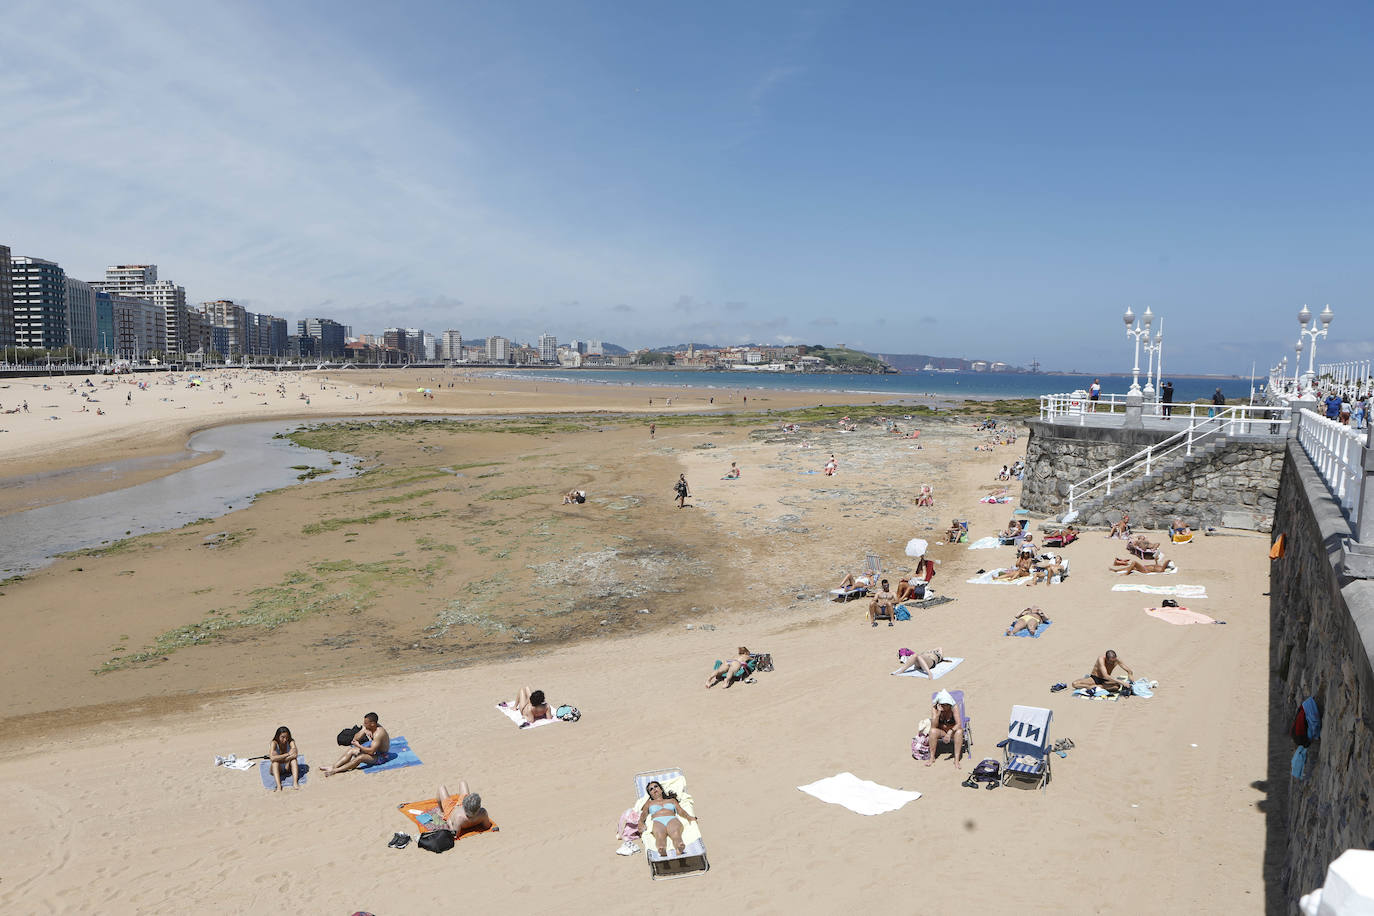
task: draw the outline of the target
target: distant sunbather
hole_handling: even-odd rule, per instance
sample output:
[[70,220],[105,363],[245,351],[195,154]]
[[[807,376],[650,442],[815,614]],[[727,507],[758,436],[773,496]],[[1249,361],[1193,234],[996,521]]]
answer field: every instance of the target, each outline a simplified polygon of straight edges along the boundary
[[1017,518],[1013,517],[1006,528],[1001,531],[998,535],[1000,539],[1010,540],[1019,537],[1023,531]]
[[947,529],[946,534],[948,543],[957,543],[965,531],[964,525],[957,519],[953,519],[951,526]]
[[1033,554],[1021,553],[1018,557],[1015,566],[1003,570],[995,575],[994,579],[1002,581],[1012,581],[1030,576],[1033,558]]
[[686,812],[677,797],[676,793],[666,792],[659,781],[650,781],[646,787],[647,799],[640,812],[641,829],[649,825],[660,856],[666,855],[667,841],[671,839],[679,856],[685,853],[685,846],[682,835],[683,819],[694,821],[699,819]]
[[741,476],[741,472],[736,462],[732,461],[730,469],[723,479],[739,479]]
[[282,779],[288,775],[292,778],[294,788],[300,789],[300,779],[298,763],[298,750],[289,728],[283,725],[278,728],[269,746],[268,760],[275,785],[274,791],[282,789]]
[[333,767],[323,767],[322,772],[325,777],[351,770],[363,765],[371,765],[380,761],[389,750],[390,736],[386,729],[380,725],[377,714],[369,711],[364,717],[362,728],[354,738],[342,757]]
[[1128,548],[1142,552],[1150,552],[1158,549],[1160,543],[1151,541],[1143,534],[1138,534],[1131,537],[1128,542]]
[[1130,558],[1114,558],[1112,567],[1112,571],[1121,574],[1129,574],[1133,572],[1149,573],[1164,573],[1176,569],[1173,561],[1166,561],[1161,557],[1148,563],[1143,562],[1135,557]]
[[878,626],[877,620],[882,617],[886,617],[889,627],[894,625],[894,608],[897,601],[895,594],[890,590],[888,579],[882,579],[880,588],[874,595],[869,605],[868,618],[873,628]]
[[714,669],[708,679],[706,687],[711,688],[722,680],[726,681],[726,689],[730,688],[734,682],[736,676],[748,663],[750,659],[750,652],[746,646],[738,646],[737,651],[737,656],[726,664]]
[[1131,681],[1135,680],[1133,672],[1129,666],[1117,656],[1115,651],[1108,649],[1095,663],[1091,673],[1086,677],[1075,680],[1071,686],[1076,689],[1091,689],[1097,687],[1102,687],[1110,691],[1115,692],[1122,690],[1124,685],[1113,676],[1114,671],[1118,666],[1125,670]]
[[920,653],[914,653],[908,649],[899,650],[898,655],[899,661],[905,663],[894,672],[894,674],[904,674],[919,670],[929,677],[933,668],[937,666],[944,658],[940,647]]
[[839,588],[844,589],[850,589],[858,587],[867,588],[871,587],[874,583],[874,575],[865,572],[858,575],[851,574],[847,574],[840,584]]
[[1050,622],[1044,611],[1036,605],[1027,608],[1014,618],[1005,633],[1006,636],[1011,636],[1018,632],[1027,631],[1033,636],[1038,632],[1038,628],[1043,624]]
[[1062,577],[1068,565],[1061,556],[1050,553],[1040,553],[1034,562],[1033,573],[1037,585],[1043,580],[1049,586],[1057,576],[1062,579]]
[[586,492],[574,489],[566,493],[563,500],[563,505],[575,504],[578,505],[586,503]]
[[521,728],[527,727],[540,720],[554,718],[552,704],[548,703],[542,690],[533,690],[528,686],[524,686],[520,690],[513,707],[519,711],[524,721],[520,724]]
[[1126,539],[1129,535],[1129,515],[1123,512],[1121,519],[1111,527],[1108,537]]
[[1192,531],[1188,524],[1181,519],[1175,518],[1170,528],[1171,536],[1175,537],[1191,535]]
[[[483,806],[480,794],[471,791],[464,780],[460,780],[458,796],[462,799],[460,804],[454,805],[444,824],[458,836],[466,831],[490,829],[494,826],[486,810]],[[437,796],[441,813],[448,806],[453,796],[443,784],[438,789]]]
[[920,493],[916,501],[916,506],[925,506],[934,507],[933,488],[929,485],[922,485]]

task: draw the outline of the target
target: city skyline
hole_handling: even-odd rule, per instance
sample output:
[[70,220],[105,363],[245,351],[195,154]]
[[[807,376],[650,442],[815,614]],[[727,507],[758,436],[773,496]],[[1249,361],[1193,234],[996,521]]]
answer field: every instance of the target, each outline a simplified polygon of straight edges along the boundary
[[[1117,320],[1127,306],[1171,319],[1170,364],[1189,371],[1241,371],[1291,354],[1297,308],[1332,306],[1338,316],[1323,353],[1345,359],[1374,348],[1371,331],[1352,320],[1374,282],[1367,211],[1373,195],[1361,158],[1374,127],[1346,113],[1368,110],[1373,83],[1364,43],[1374,18],[1368,7],[1226,12],[1189,6],[1033,10],[1008,3],[973,12],[912,5],[701,5],[648,15],[559,3],[494,9],[402,2],[379,38],[362,4],[281,9],[258,2],[189,10],[162,0],[137,0],[119,8],[78,0],[56,15],[31,0],[20,0],[13,19],[44,25],[0,34],[7,72],[0,89],[10,126],[0,132],[6,234],[17,255],[56,258],[80,277],[99,275],[117,225],[122,255],[157,260],[199,301],[227,297],[255,311],[371,326],[474,327],[528,340],[565,323],[628,347],[699,338],[798,343],[829,339],[874,352],[924,352],[1069,366],[1104,350],[1116,366],[1130,357]],[[205,68],[206,47],[237,49]],[[988,328],[999,329],[1001,353],[988,353]],[[118,45],[117,59],[80,51]]]

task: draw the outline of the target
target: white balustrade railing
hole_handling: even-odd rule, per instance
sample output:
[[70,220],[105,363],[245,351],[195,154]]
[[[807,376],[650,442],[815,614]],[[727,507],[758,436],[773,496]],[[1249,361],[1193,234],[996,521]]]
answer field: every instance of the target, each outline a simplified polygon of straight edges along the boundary
[[1297,418],[1297,440],[1352,523],[1358,525],[1360,485],[1364,472],[1362,465],[1365,434],[1308,409],[1302,409]]
[[[1184,414],[1188,425],[1179,432],[1138,452],[1131,456],[1070,486],[1068,497],[1069,513],[1073,512],[1082,501],[1100,491],[1108,497],[1115,488],[1132,479],[1153,476],[1158,463],[1177,457],[1190,457],[1199,446],[1211,440],[1237,435],[1281,434],[1289,421],[1290,410],[1286,407],[1240,405],[1229,407],[1213,407],[1214,416],[1204,416],[1196,411]],[[1191,405],[1202,411],[1209,409],[1204,405]]]
[[[1168,403],[1157,401],[1143,401],[1142,406],[1142,417],[1150,419],[1167,419],[1192,422],[1212,418],[1223,412],[1227,412],[1229,425],[1227,435],[1253,435],[1276,434],[1284,431],[1279,425],[1287,421],[1289,410],[1286,406],[1266,405],[1240,405],[1229,408],[1196,402]],[[1101,399],[1095,402],[1075,394],[1040,395],[1040,419],[1087,425],[1092,418],[1102,415],[1125,415],[1126,395],[1103,395]]]

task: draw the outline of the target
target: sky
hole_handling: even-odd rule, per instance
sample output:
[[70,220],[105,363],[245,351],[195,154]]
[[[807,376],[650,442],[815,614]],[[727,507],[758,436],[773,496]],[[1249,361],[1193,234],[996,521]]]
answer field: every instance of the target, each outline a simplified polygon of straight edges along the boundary
[[1128,371],[1133,356],[1121,316],[1127,306],[1163,317],[1166,371],[1247,373],[1293,356],[1300,307],[1336,313],[1317,361],[1374,357],[1371,150],[1374,122],[1374,6],[1367,3],[870,3],[848,2],[646,4],[534,0],[477,3],[333,0],[189,4],[167,0],[10,0],[0,45],[0,243],[97,280],[108,263],[155,263],[196,302],[224,298],[285,318],[332,317],[362,333],[396,325],[530,340],[542,332],[638,347],[683,343],[816,343],[1097,371]]

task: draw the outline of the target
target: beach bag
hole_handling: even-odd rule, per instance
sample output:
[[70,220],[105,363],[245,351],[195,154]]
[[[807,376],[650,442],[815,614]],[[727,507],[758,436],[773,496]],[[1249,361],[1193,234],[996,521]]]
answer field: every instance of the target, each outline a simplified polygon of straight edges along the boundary
[[758,653],[752,656],[755,661],[755,670],[759,672],[770,672],[774,671],[774,666],[771,653]]
[[920,734],[912,738],[911,748],[913,759],[920,761],[927,761],[930,757],[929,739],[927,734]]
[[574,722],[580,720],[580,711],[575,707],[568,705],[561,705],[555,711],[555,715],[564,722]]
[[418,847],[432,852],[439,853],[452,849],[455,843],[455,833],[446,827],[422,833],[417,843]]
[[974,782],[1000,782],[1000,764],[995,758],[984,758],[974,768],[969,778]]
[[909,621],[911,616],[909,611],[904,604],[897,606],[894,612],[894,618],[898,621]]
[[355,737],[363,729],[359,724],[352,727],[347,727],[337,734],[337,742],[339,746],[344,747],[350,746]]
[[639,824],[640,816],[640,809],[630,808],[620,815],[616,837],[628,842],[642,837]]

